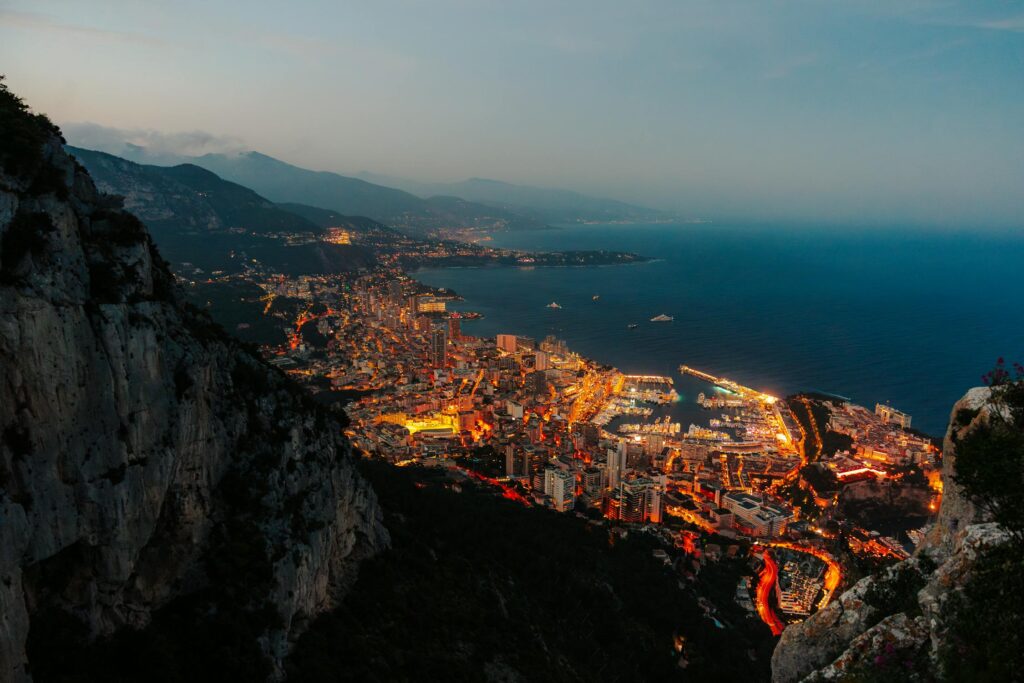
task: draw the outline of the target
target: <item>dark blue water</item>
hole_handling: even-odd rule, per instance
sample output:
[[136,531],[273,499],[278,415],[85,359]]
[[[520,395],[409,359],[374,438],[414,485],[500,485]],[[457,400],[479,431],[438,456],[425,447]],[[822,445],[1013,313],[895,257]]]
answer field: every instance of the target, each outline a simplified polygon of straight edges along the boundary
[[[487,318],[464,324],[468,333],[484,336],[506,331],[541,338],[552,332],[586,356],[633,373],[673,374],[682,362],[778,395],[804,390],[828,391],[869,406],[886,401],[914,416],[914,426],[937,435],[944,430],[952,404],[1002,355],[1009,360],[1024,360],[1024,235],[880,231],[742,228],[701,225],[669,226],[576,226],[556,231],[505,234],[495,238],[496,245],[527,249],[610,249],[631,251],[661,259],[647,264],[593,268],[483,269],[424,270],[415,276],[431,285],[452,288],[467,298],[463,308],[481,311]],[[649,318],[661,313],[676,316],[673,323],[650,323]],[[544,308],[552,300],[564,306],[559,310]]]

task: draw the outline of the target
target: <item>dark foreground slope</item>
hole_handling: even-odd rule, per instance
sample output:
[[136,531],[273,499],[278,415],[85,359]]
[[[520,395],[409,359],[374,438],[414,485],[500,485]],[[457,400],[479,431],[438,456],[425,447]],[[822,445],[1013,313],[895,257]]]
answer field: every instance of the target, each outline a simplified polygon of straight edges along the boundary
[[340,416],[316,409],[306,394],[186,304],[143,225],[113,198],[99,194],[87,173],[64,152],[59,133],[45,118],[33,115],[0,84],[0,681],[111,679],[92,672],[73,655],[106,651],[87,643],[107,637],[130,643],[139,628],[154,657],[109,657],[98,663],[109,668],[133,660],[142,668],[124,673],[125,680],[160,679],[171,657],[190,664],[193,679],[258,680],[276,672],[292,641],[318,613],[335,606],[354,580],[359,562],[388,544],[373,491],[356,471]]
[[[764,678],[768,632],[756,619],[728,612],[740,567],[691,582],[653,557],[642,535],[621,539],[576,517],[517,505],[470,485],[456,493],[439,472],[411,472],[372,462],[360,473],[343,434],[344,416],[317,409],[304,393],[185,303],[144,227],[113,198],[99,194],[86,172],[63,151],[58,132],[0,88],[0,553],[0,681],[257,681],[290,673],[293,680],[649,680],[688,677]],[[697,600],[714,583],[725,628],[705,616]],[[390,552],[380,504],[366,477],[381,489],[396,543]]]
[[[365,563],[356,586],[338,610],[317,620],[300,640],[286,666],[293,681],[521,681],[766,680],[773,638],[756,617],[734,619],[728,628],[717,628],[698,605],[698,598],[711,588],[705,581],[720,580],[730,602],[738,577],[723,566],[720,575],[689,584],[678,572],[651,556],[656,543],[635,530],[625,539],[611,536],[607,526],[588,523],[574,516],[520,505],[467,482],[457,493],[437,470],[397,468],[378,462],[364,462],[363,471],[378,493],[393,540],[392,549]],[[681,656],[689,665],[679,668]]]

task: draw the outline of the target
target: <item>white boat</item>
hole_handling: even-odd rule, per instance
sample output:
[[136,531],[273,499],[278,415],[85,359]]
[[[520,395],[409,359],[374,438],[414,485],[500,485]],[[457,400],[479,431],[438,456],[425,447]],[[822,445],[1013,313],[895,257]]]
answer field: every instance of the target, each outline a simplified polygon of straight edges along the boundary
[[552,302],[545,307],[555,309],[559,309],[562,307],[556,302]]
[[597,301],[600,299],[600,295],[594,295],[592,298],[593,301]]
[[675,317],[664,314],[659,315],[654,317],[649,320],[652,322],[672,322]]

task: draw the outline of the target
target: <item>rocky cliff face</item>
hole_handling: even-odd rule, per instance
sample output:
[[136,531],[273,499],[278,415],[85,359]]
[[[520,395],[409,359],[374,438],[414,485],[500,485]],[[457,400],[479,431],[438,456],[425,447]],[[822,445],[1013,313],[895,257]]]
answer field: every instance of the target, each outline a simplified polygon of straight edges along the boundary
[[[41,642],[36,620],[55,613],[71,616],[93,638],[148,625],[156,611],[190,595],[207,614],[237,613],[253,629],[269,675],[276,674],[291,642],[310,618],[335,605],[353,580],[360,560],[389,543],[374,493],[356,471],[338,416],[317,410],[304,394],[184,303],[143,226],[111,197],[100,195],[86,172],[65,154],[55,130],[45,129],[42,145],[0,169],[0,637],[0,681],[27,681],[43,665],[29,654],[61,644]],[[2,112],[30,129],[35,125],[19,111]]]
[[955,444],[961,437],[988,419],[990,390],[982,387],[970,390],[953,408],[943,448],[943,471],[944,495],[937,521],[913,557],[861,580],[822,611],[784,631],[772,658],[773,682],[778,683],[801,681],[842,680],[852,673],[885,666],[889,660],[917,661],[932,669],[943,636],[942,607],[948,593],[965,584],[980,551],[1004,542],[1008,534],[997,525],[987,521],[953,481],[956,465]]

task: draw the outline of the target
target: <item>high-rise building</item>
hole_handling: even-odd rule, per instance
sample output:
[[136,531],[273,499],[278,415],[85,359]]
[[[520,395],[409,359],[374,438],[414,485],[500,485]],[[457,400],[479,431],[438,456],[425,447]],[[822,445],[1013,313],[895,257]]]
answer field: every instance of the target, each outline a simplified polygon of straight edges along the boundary
[[535,371],[527,375],[526,382],[528,390],[535,395],[547,394],[547,379],[546,374],[542,371]]
[[620,447],[624,447],[626,455],[625,462],[626,469],[634,469],[638,470],[647,468],[650,462],[650,458],[645,455],[644,443],[629,439],[620,442]]
[[647,498],[647,510],[648,520],[653,523],[660,523],[662,520],[662,493],[665,488],[657,486],[654,482],[648,491]]
[[531,467],[530,458],[531,454],[528,450],[513,444],[509,444],[505,446],[505,463],[507,476],[528,477],[530,473]]
[[583,490],[590,496],[596,498],[600,497],[603,486],[603,473],[601,469],[594,467],[588,467],[583,472],[582,476]]
[[617,489],[626,468],[626,441],[624,440],[619,442],[618,447],[607,450],[607,460],[608,482],[609,487],[613,490]]
[[536,351],[534,355],[535,359],[534,366],[537,371],[544,371],[550,369],[550,357],[548,353],[543,351]]
[[536,349],[537,345],[533,338],[517,336],[515,345],[517,351],[530,351]]
[[547,467],[544,473],[544,493],[551,497],[553,506],[558,510],[564,512],[572,509],[575,503],[575,476],[570,472],[559,468]]
[[396,280],[392,280],[388,282],[388,290],[391,301],[397,305],[401,305],[402,295],[402,286],[400,281]]
[[508,334],[498,334],[496,338],[496,346],[501,350],[510,353],[515,353],[516,349],[516,336]]
[[642,523],[649,518],[648,496],[653,482],[641,476],[621,481],[617,490],[618,507],[619,519],[625,522],[636,523]]
[[610,515],[625,522],[635,523],[652,522],[660,522],[662,518],[662,489],[650,477],[630,475],[620,482],[617,488],[612,489],[610,497],[609,511]]
[[451,317],[448,321],[448,333],[450,340],[457,341],[461,339],[461,326],[459,318]]
[[557,339],[554,335],[548,335],[540,345],[541,350],[556,355],[563,356],[567,355],[568,351],[566,343],[562,340]]
[[447,333],[445,329],[441,328],[435,328],[431,333],[431,339],[430,350],[431,362],[434,367],[444,367],[447,363]]

